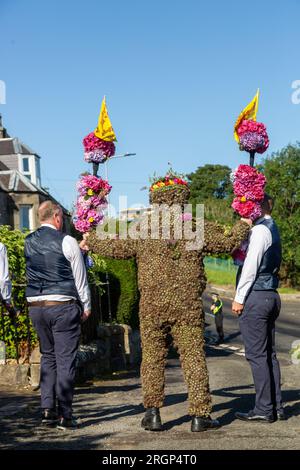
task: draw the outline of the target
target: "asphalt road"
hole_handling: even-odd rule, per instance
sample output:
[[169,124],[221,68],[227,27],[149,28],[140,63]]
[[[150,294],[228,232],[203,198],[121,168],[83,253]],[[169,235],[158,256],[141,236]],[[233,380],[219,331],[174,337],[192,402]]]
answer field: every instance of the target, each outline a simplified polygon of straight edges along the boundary
[[[276,322],[276,343],[278,355],[288,358],[291,347],[293,341],[300,340],[300,301],[282,301],[282,307],[280,315]],[[231,312],[231,305],[232,301],[229,298],[223,297],[224,326],[225,342],[231,345],[239,347],[243,346],[242,340],[239,329],[238,319]],[[214,319],[210,313],[210,309],[211,301],[209,296],[206,292],[203,297],[206,316],[206,322],[208,325],[206,328],[206,332],[211,335],[217,337],[214,323]]]
[[[252,377],[249,365],[245,359],[237,319],[230,314],[230,300],[223,298],[225,315],[225,345],[215,346],[212,340],[215,333],[214,320],[210,315],[205,316],[208,324],[206,329],[207,343],[206,349],[213,406],[212,416],[220,420],[221,428],[203,433],[190,433],[190,418],[187,414],[187,391],[178,357],[171,352],[166,370],[166,398],[161,413],[164,429],[160,434],[142,430],[140,423],[144,413],[140,376],[138,369],[127,372],[114,374],[107,378],[97,378],[76,388],[74,404],[74,414],[82,419],[78,430],[62,432],[54,428],[44,428],[40,426],[39,391],[34,392],[29,388],[17,390],[3,386],[0,390],[0,449],[21,450],[67,449],[72,450],[130,450],[134,449],[153,450],[214,450],[235,449],[239,450],[258,449],[271,450],[300,449],[299,427],[300,423],[300,366],[292,365],[288,353],[292,342],[300,337],[300,302],[283,302],[282,314],[278,322],[277,344],[282,375],[283,400],[288,420],[274,423],[270,425],[263,423],[246,423],[235,418],[235,411],[247,411],[253,407],[255,397]],[[205,294],[204,299],[205,309],[209,311],[210,301]]]

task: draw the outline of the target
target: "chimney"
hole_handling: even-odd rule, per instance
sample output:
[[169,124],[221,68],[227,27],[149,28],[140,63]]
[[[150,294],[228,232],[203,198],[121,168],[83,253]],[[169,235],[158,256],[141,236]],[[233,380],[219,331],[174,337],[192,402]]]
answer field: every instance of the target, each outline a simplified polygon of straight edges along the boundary
[[0,113],[0,139],[6,138],[10,136],[7,133],[6,129],[3,127],[2,122],[2,116]]

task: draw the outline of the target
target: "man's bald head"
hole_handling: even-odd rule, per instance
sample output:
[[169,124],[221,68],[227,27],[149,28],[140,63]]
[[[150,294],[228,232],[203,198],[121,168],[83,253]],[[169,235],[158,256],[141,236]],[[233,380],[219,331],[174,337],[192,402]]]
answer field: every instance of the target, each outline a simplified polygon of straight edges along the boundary
[[40,205],[38,209],[38,214],[40,223],[48,223],[54,225],[58,230],[62,230],[63,220],[63,213],[62,209],[60,205],[50,200],[47,200],[40,204]]

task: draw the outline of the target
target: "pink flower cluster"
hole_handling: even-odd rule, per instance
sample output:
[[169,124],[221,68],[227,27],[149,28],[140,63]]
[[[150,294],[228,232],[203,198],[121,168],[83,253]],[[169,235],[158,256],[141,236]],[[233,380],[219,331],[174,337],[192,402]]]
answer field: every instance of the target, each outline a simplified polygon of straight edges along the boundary
[[264,175],[258,172],[258,170],[248,165],[239,165],[239,166],[233,175],[233,185],[234,193],[236,197],[232,204],[232,208],[242,217],[249,218],[254,220],[261,216],[261,208],[260,203],[264,197],[264,188],[266,184],[266,179]]
[[97,212],[93,209],[89,210],[77,209],[77,212],[73,219],[74,225],[76,229],[77,230],[83,233],[85,233],[89,231],[92,227],[96,226],[103,220],[104,216],[105,215],[101,212]]
[[83,144],[85,152],[85,160],[89,162],[101,163],[107,159],[115,154],[115,146],[113,142],[109,141],[105,141],[97,137],[94,132],[90,132],[83,140]]
[[111,188],[107,181],[92,175],[87,174],[82,176],[77,184],[77,188],[79,195],[75,207],[75,213],[73,219],[74,225],[77,230],[83,233],[87,232],[92,228],[98,225],[104,218],[103,210],[107,204],[106,195],[110,192]]
[[262,123],[257,122],[252,120],[243,120],[238,129],[237,130],[240,140],[240,149],[245,150],[249,152],[256,152],[262,154],[268,149],[269,145],[269,138],[267,133],[266,126]]
[[100,196],[104,197],[111,191],[111,187],[107,181],[103,179],[93,175],[89,174],[84,174],[81,178],[77,184],[77,188],[79,195],[89,198],[93,196]]

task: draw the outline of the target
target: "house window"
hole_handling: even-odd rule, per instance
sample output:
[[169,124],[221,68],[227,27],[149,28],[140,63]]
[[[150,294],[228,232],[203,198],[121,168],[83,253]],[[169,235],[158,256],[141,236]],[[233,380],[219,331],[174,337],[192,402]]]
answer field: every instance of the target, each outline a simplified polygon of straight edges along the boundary
[[29,230],[31,229],[30,218],[31,206],[29,205],[20,205],[20,230]]
[[27,158],[23,158],[23,172],[29,172],[29,158],[25,157]]
[[40,161],[36,158],[35,162],[36,170],[36,183],[39,187],[41,184],[41,180],[40,165]]

